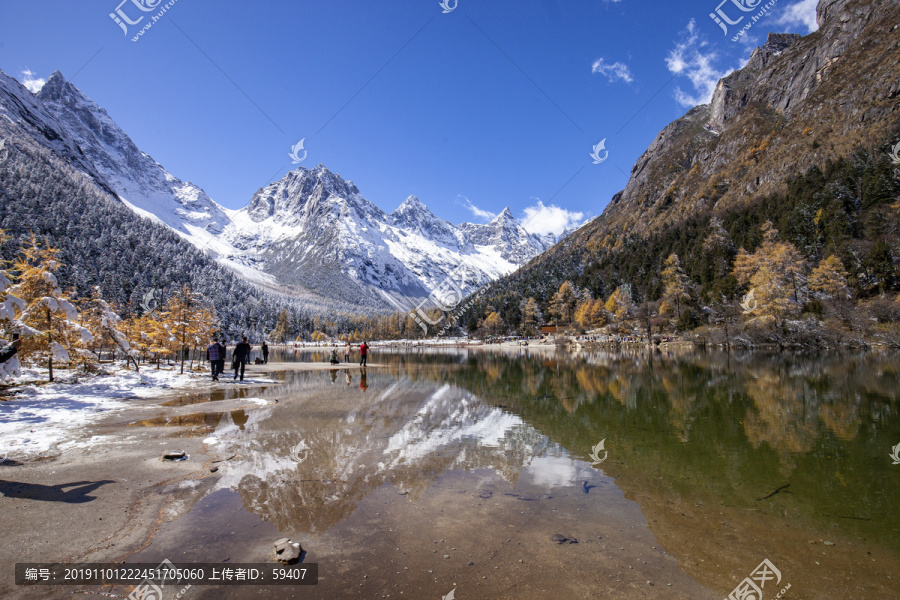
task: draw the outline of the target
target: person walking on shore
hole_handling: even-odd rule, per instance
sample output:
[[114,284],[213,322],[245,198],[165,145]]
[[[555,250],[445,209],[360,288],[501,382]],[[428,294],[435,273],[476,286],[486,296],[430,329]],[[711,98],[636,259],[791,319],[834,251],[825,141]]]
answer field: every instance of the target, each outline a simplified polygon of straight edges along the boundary
[[207,359],[210,363],[211,375],[213,381],[218,381],[218,368],[221,348],[214,336],[211,343],[207,346]]
[[360,349],[360,367],[367,367],[367,360],[369,347],[365,341],[360,345],[359,351]]
[[262,354],[263,364],[267,364],[268,360],[269,350],[268,346],[264,340],[261,347]]
[[235,374],[234,377],[235,381],[240,375],[240,380],[243,381],[245,368],[247,362],[252,348],[248,342],[246,336],[242,336],[242,341],[235,346],[233,353],[233,358]]
[[224,368],[227,352],[227,348],[224,336],[218,344],[219,348],[219,357],[216,363],[216,376],[220,375],[224,372]]

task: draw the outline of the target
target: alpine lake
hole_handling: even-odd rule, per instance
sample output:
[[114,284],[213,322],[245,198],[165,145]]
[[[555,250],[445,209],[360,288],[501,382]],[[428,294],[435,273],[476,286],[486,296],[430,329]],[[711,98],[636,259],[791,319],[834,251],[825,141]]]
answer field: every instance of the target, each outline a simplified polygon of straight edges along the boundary
[[[252,392],[268,402],[254,409],[205,413],[201,396],[183,399],[196,408],[197,435],[215,437],[220,467],[181,515],[161,525],[148,546],[127,562],[259,562],[275,538],[288,537],[302,545],[301,562],[318,564],[317,586],[195,586],[189,598],[283,598],[540,599],[551,598],[770,599],[900,599],[900,465],[892,457],[900,440],[900,354],[784,354],[641,350],[612,352],[455,349],[374,350],[369,369],[274,372],[277,383]],[[325,351],[273,350],[272,361],[326,361]]]

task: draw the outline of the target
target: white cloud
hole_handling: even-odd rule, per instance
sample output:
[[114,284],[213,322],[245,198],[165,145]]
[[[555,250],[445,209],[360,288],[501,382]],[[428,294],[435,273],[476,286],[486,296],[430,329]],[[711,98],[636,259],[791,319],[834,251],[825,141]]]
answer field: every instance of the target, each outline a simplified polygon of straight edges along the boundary
[[491,221],[497,216],[496,213],[481,209],[476,206],[466,197],[462,196],[457,196],[464,201],[459,203],[471,212],[475,218],[486,221]]
[[799,2],[788,6],[776,22],[780,25],[784,25],[792,27],[805,27],[810,33],[818,29],[818,25],[816,19],[816,8],[819,0],[799,0]]
[[581,225],[585,214],[581,212],[570,211],[554,205],[546,206],[537,198],[537,203],[524,209],[524,216],[522,220],[522,226],[526,231],[540,235],[551,233],[558,236],[566,229],[575,229]]
[[714,50],[704,51],[709,44],[698,35],[695,20],[691,19],[686,28],[682,33],[683,38],[667,56],[665,60],[667,68],[674,74],[686,76],[690,81],[694,89],[693,93],[683,91],[680,87],[676,87],[675,98],[682,106],[691,107],[701,104],[708,103],[711,99],[718,80],[732,71],[728,70],[718,70],[713,66],[718,57]]
[[606,63],[603,58],[598,58],[592,65],[592,73],[599,73],[607,77],[611,83],[619,79],[629,83],[633,82],[633,77],[627,65],[617,62],[610,64]]
[[42,78],[36,78],[34,73],[27,69],[22,71],[22,84],[30,91],[35,94],[40,91],[40,90],[46,82],[46,80]]

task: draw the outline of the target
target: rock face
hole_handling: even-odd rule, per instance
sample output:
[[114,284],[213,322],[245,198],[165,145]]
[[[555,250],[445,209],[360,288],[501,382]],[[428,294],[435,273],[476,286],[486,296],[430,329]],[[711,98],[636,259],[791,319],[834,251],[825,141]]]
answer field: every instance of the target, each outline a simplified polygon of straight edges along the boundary
[[721,211],[758,196],[778,191],[788,177],[842,156],[861,144],[882,137],[897,118],[900,96],[900,4],[860,0],[821,0],[817,11],[820,30],[808,35],[770,34],[766,43],[754,51],[746,66],[719,81],[710,104],[695,107],[661,131],[634,165],[627,187],[613,198],[602,215],[550,250],[549,255],[581,253],[586,249],[614,248],[628,238],[640,238],[698,214]]

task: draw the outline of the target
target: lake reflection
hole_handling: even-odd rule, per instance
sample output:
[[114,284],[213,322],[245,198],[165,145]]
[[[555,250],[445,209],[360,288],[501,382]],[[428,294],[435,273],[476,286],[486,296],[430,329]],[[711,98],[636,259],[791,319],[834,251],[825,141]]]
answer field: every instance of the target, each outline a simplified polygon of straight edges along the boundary
[[[239,454],[224,470],[219,486],[238,490],[246,508],[283,530],[321,534],[345,521],[374,492],[388,483],[415,503],[447,473],[491,471],[514,487],[521,478],[549,495],[560,488],[587,497],[606,474],[639,507],[657,540],[697,582],[725,595],[764,558],[772,560],[792,585],[792,597],[891,597],[900,573],[900,469],[887,455],[900,440],[898,361],[896,354],[794,356],[786,355],[694,353],[677,356],[643,352],[628,354],[502,354],[475,350],[391,353],[376,349],[372,360],[388,366],[369,370],[363,386],[362,371],[283,373],[284,383],[265,392],[280,402],[249,413],[241,428],[226,416],[216,433],[227,452]],[[603,438],[608,459],[592,469],[588,453]]]

